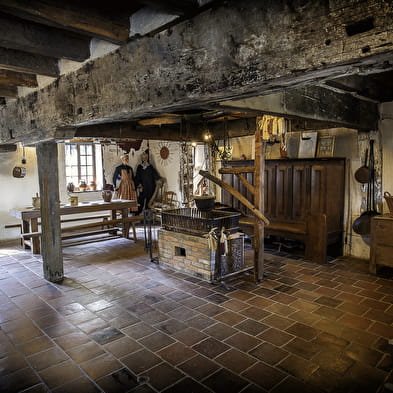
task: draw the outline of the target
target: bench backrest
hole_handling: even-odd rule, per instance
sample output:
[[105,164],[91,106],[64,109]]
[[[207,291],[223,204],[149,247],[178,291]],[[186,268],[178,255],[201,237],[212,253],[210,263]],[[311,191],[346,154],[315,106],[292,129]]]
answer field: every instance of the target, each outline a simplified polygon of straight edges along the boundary
[[[299,223],[306,223],[308,214],[326,214],[328,231],[342,230],[343,225],[345,184],[345,159],[337,158],[330,159],[301,159],[265,160],[264,213],[272,222]],[[251,201],[253,199],[251,194],[234,174],[222,174],[222,180],[231,185]],[[221,190],[221,202],[239,210],[246,215],[250,214],[246,208],[225,190]],[[242,167],[255,165],[253,160],[226,161],[223,167]],[[253,173],[243,174],[252,185],[253,183]]]

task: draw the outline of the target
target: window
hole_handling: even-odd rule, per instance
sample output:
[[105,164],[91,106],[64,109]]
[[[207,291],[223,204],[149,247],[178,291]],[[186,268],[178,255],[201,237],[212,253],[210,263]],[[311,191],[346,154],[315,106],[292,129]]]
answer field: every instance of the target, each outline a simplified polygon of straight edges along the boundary
[[66,184],[72,182],[75,186],[79,185],[81,181],[85,181],[88,186],[93,182],[96,184],[98,189],[102,188],[102,162],[101,145],[92,143],[65,143],[65,160],[66,180]]

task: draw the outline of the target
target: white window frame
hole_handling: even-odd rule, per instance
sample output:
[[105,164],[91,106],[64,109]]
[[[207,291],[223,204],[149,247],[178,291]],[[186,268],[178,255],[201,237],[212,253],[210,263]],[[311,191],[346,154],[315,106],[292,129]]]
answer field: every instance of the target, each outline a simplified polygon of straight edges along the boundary
[[[76,188],[84,180],[88,187],[93,180],[96,185],[96,189],[102,189],[102,160],[101,145],[96,143],[88,142],[65,142],[65,166],[66,184],[72,182]],[[67,151],[73,149],[75,155],[77,156],[70,162],[71,158],[69,153]]]

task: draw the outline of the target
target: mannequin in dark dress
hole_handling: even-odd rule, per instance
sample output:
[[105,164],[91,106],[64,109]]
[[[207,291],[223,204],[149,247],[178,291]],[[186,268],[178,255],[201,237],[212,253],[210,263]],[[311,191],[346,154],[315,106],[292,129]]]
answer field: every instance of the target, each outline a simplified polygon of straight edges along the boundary
[[138,201],[139,207],[138,214],[140,214],[147,206],[154,193],[156,185],[156,181],[161,178],[158,173],[154,167],[149,163],[148,154],[147,152],[143,152],[141,157],[142,163],[138,165],[136,172],[135,179],[135,185],[139,191]]

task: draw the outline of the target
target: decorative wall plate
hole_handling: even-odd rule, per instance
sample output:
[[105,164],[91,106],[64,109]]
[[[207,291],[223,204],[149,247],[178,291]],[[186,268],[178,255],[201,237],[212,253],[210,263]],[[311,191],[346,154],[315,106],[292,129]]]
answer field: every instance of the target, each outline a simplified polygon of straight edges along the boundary
[[161,165],[164,166],[168,165],[171,162],[173,154],[171,154],[171,147],[169,143],[165,142],[160,142],[157,147],[157,152],[158,157],[157,158]]

